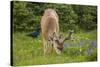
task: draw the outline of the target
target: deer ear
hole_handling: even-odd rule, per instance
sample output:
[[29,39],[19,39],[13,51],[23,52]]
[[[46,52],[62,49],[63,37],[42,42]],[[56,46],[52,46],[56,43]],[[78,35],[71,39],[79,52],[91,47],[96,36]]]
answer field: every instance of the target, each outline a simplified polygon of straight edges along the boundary
[[54,41],[55,40],[56,40],[57,37],[55,31],[52,35]]
[[59,39],[62,39],[62,36],[64,35],[60,34],[59,37]]
[[55,32],[51,35],[54,37],[56,37],[56,33]]
[[49,33],[48,40],[49,41],[53,41],[53,36],[50,34]]
[[55,32],[50,34],[49,33],[48,40],[48,41],[52,41],[56,39],[56,35]]

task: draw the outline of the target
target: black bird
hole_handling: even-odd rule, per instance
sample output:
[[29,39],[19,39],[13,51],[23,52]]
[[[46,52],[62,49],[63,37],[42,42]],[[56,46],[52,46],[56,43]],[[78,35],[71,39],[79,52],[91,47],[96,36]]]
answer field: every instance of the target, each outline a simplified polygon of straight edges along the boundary
[[33,32],[32,32],[27,35],[35,38],[37,38],[40,34],[40,28],[37,29]]

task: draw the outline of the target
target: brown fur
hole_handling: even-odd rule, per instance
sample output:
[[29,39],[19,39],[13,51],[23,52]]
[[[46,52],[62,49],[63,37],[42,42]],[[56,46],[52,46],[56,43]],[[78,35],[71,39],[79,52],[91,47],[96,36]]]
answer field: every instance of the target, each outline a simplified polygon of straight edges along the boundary
[[49,46],[47,40],[49,39],[49,35],[55,32],[57,35],[59,32],[59,22],[58,24],[59,20],[58,16],[55,10],[51,9],[47,9],[47,11],[46,9],[41,19],[41,26],[42,34],[43,42],[44,50],[44,54],[48,51],[49,51],[50,46],[52,50],[52,45],[49,44]]

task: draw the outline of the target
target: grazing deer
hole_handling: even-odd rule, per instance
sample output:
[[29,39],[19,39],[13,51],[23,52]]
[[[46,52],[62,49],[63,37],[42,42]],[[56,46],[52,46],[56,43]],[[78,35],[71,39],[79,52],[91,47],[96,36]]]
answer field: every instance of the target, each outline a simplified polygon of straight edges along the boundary
[[64,42],[65,40],[69,40],[71,36],[72,32],[70,32],[69,36],[65,38],[63,38],[60,36],[59,35],[59,18],[55,10],[51,9],[46,9],[41,19],[41,26],[42,34],[43,44],[44,50],[44,54],[51,52],[53,48],[54,48],[57,54],[61,54],[63,47]]

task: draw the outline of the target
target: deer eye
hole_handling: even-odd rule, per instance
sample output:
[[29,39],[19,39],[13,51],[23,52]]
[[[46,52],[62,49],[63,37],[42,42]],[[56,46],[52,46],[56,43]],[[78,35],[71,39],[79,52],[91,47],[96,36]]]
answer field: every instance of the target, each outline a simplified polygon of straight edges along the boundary
[[63,48],[58,47],[56,48],[62,51]]
[[57,40],[54,41],[57,43],[59,43],[59,41]]

